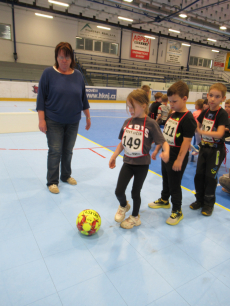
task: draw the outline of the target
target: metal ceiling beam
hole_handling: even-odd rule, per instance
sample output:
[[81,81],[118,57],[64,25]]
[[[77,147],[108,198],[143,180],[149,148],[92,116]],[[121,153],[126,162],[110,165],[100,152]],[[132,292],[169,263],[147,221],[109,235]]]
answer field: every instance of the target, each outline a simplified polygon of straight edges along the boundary
[[[187,25],[192,26],[201,27],[204,29],[206,29],[219,34],[217,35],[225,35],[229,37],[230,37],[230,33],[221,31],[221,30],[213,28],[210,26],[205,25],[191,21],[187,20],[182,20],[182,19],[178,17],[177,17],[172,18],[184,24],[181,25],[186,27]],[[110,2],[121,5],[121,4],[127,7],[141,11],[144,13],[145,12],[151,13],[157,15],[159,15],[159,12],[152,10],[141,8],[138,7],[130,4],[122,3],[116,0],[108,0],[106,1]],[[108,5],[104,3],[104,0],[103,3],[93,0],[87,0],[85,1],[91,2],[95,2],[99,4],[107,6]],[[167,16],[167,14],[161,12],[160,15],[165,16]],[[149,18],[155,18],[157,17],[150,16],[146,16]],[[143,23],[137,23],[140,24],[146,24],[146,22],[141,22]],[[133,12],[133,13],[140,14],[140,13]],[[121,7],[118,9],[122,9]]]
[[218,2],[207,5],[199,8],[197,8],[187,12],[188,13],[195,12],[193,11],[201,10],[208,7],[213,6],[215,6],[225,2],[229,2],[229,0],[221,0],[223,1],[218,1]]
[[160,22],[164,20],[167,19],[167,20],[171,18],[172,16],[177,15],[181,12],[183,11],[192,5],[200,1],[201,0],[197,0],[195,1],[183,8],[178,11],[175,12],[169,15],[164,17],[165,18],[160,18],[160,21],[157,22]]
[[65,18],[68,17],[76,19],[83,20],[90,22],[103,24],[108,26],[109,25],[116,28],[123,29],[131,31],[135,31],[146,34],[151,35],[156,35],[156,36],[168,39],[173,39],[182,42],[186,42],[192,44],[199,45],[208,48],[212,48],[214,47],[220,50],[227,51],[228,53],[229,49],[227,48],[219,47],[214,44],[211,45],[200,42],[198,42],[191,40],[181,38],[163,34],[151,31],[147,31],[142,29],[135,28],[130,25],[127,26],[110,22],[108,21],[101,20],[94,18],[90,18],[85,16],[73,14],[66,11],[64,12],[49,8],[42,7],[25,3],[15,2],[11,0],[0,0],[0,3],[9,4],[14,4],[15,8],[16,6],[20,7],[33,10],[45,12],[65,17]]

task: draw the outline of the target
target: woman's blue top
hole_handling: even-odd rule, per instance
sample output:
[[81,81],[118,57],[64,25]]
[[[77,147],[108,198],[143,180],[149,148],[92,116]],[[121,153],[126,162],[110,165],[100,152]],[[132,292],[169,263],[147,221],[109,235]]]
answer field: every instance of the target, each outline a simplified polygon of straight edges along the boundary
[[86,96],[85,85],[82,75],[79,71],[75,69],[73,73],[69,75],[62,74],[57,71],[52,67],[48,67],[50,68],[45,69],[40,79],[37,99],[37,103],[36,110],[39,111],[40,110],[45,111],[45,116],[54,121],[58,122],[62,124],[70,124],[78,122],[81,118],[81,111],[89,108],[90,107]]

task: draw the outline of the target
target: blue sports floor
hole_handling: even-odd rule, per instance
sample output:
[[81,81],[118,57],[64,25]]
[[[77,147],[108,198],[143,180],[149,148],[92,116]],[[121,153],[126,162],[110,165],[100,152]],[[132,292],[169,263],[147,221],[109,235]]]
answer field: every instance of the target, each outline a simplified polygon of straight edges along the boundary
[[[108,164],[112,152],[119,141],[117,137],[122,124],[127,116],[124,111],[110,111],[91,110],[92,126],[89,131],[85,131],[85,119],[82,119],[72,161],[73,176],[78,182],[78,186],[71,186],[65,183],[59,183],[60,194],[51,194],[46,187],[46,173],[47,147],[45,135],[38,132],[28,133],[0,134],[0,306],[84,306],[88,305],[113,306],[133,305],[140,306],[196,306],[229,306],[230,294],[230,211],[217,205],[212,216],[208,218],[201,215],[200,211],[189,210],[189,204],[194,201],[193,180],[196,163],[189,163],[184,176],[183,185],[183,208],[184,218],[177,226],[171,227],[164,222],[170,214],[170,210],[155,210],[148,208],[147,204],[161,196],[161,177],[150,171],[145,182],[142,192],[142,204],[140,213],[142,225],[131,230],[121,229],[114,219],[118,204],[114,192],[119,172],[123,162],[121,157],[117,157],[117,168],[110,170]],[[101,216],[102,224],[98,233],[91,237],[81,236],[76,227],[76,220],[78,213],[87,208],[95,209]],[[217,187],[217,201],[220,205],[228,207],[229,196],[221,191],[221,187]],[[151,163],[151,170],[160,174],[160,164],[158,160]],[[131,184],[127,190],[127,197],[131,204]],[[220,171],[225,171],[223,166]]]

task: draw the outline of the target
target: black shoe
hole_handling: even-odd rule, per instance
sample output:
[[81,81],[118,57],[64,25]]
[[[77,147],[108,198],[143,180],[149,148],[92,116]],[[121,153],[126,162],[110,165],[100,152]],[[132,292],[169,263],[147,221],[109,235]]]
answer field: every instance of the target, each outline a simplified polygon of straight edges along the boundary
[[189,207],[194,210],[197,210],[201,208],[202,206],[202,204],[200,202],[196,201],[192,203],[192,205],[191,203]]
[[205,216],[211,216],[214,208],[215,207],[211,206],[205,205],[202,209],[201,213]]

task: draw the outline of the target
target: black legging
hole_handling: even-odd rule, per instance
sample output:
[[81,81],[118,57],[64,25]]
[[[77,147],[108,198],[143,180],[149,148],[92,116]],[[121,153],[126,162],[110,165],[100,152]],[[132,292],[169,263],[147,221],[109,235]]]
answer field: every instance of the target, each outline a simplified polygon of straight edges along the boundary
[[126,205],[126,198],[125,191],[130,180],[131,180],[132,176],[134,176],[134,178],[133,185],[131,193],[133,201],[133,209],[132,216],[136,217],[138,215],[141,203],[140,193],[144,182],[148,172],[149,166],[150,165],[132,165],[124,163],[121,169],[118,179],[117,186],[115,192],[117,198],[120,203],[120,206],[125,207]]
[[163,185],[163,189],[161,193],[161,198],[164,200],[168,200],[171,195],[172,208],[172,212],[173,211],[181,210],[182,201],[182,197],[181,182],[186,166],[188,162],[188,154],[187,152],[183,161],[181,171],[175,171],[172,169],[174,162],[176,158],[172,158],[168,163],[164,163],[162,160],[162,169]]
[[205,147],[201,146],[199,153],[197,164],[196,174],[194,180],[196,192],[196,199],[202,206],[205,205],[213,207],[215,203],[216,198],[215,193],[217,185],[217,174],[220,167],[226,155],[225,151],[225,147],[223,146],[219,148],[213,148]]

